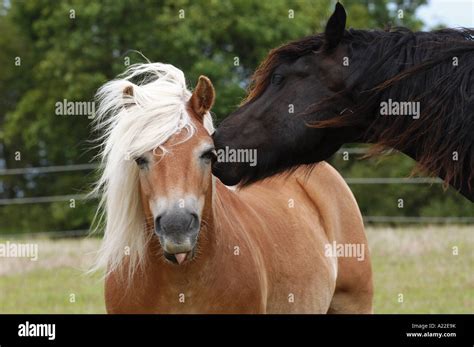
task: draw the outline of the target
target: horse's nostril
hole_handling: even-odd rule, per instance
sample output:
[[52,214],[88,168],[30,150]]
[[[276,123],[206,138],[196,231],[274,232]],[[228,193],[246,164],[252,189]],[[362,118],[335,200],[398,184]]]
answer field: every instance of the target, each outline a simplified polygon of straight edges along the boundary
[[188,230],[190,229],[197,224],[199,220],[198,215],[197,213],[193,212],[191,212],[190,215],[191,216],[188,227],[185,229]]
[[162,216],[160,215],[161,216],[157,216],[155,219],[155,228],[157,231],[160,227],[161,221]]

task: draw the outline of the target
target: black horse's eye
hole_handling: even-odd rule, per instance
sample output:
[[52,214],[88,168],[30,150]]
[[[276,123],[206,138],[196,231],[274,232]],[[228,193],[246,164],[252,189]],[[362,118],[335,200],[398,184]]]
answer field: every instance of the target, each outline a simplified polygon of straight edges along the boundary
[[217,157],[216,152],[214,148],[213,148],[209,150],[200,155],[201,159],[212,161],[216,159]]
[[271,83],[275,85],[277,85],[281,84],[284,78],[283,75],[279,74],[273,74],[271,79]]
[[148,160],[145,158],[141,156],[136,158],[135,157],[135,161],[138,166],[142,169],[142,168],[146,167],[147,163],[148,165]]

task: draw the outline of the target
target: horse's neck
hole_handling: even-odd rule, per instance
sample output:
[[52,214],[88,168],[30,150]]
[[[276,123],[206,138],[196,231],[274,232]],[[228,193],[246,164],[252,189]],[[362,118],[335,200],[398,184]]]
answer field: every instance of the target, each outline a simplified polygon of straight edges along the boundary
[[[447,167],[440,166],[439,168],[438,177],[445,181],[447,175],[450,175],[450,184],[453,188],[461,193],[461,194],[472,202],[474,202],[474,182],[470,182],[472,175],[469,165],[472,165],[469,159],[470,153],[465,153],[456,151],[456,148],[453,148],[452,153],[453,157],[457,153],[457,155],[465,155],[468,159],[459,170],[452,174],[447,171]],[[391,147],[417,161],[419,163],[425,154],[421,152],[423,148],[427,149],[424,144],[429,140],[436,147],[436,139],[431,139],[426,136],[432,136],[429,132],[426,134],[421,136],[415,140],[408,146],[399,146],[395,145]],[[447,129],[444,129],[445,133],[441,135],[436,136],[440,138],[452,137],[453,135],[448,133]],[[366,141],[363,139],[359,142],[372,143],[378,143],[377,139],[374,141]],[[445,165],[450,165],[445,161]]]
[[[444,153],[446,160],[442,161],[443,164],[438,165],[438,175],[443,181],[447,177],[452,187],[457,190],[469,200],[474,202],[474,182],[472,182],[472,174],[471,170],[472,164],[471,154],[467,148],[471,148],[469,144],[465,144],[464,151],[460,151],[458,147],[452,146],[451,152]],[[438,128],[435,137],[433,137],[433,132],[427,131],[423,127],[417,130],[420,135],[409,139],[410,144],[398,143],[389,146],[403,153],[418,162],[426,161],[427,154],[422,151],[428,150],[427,143],[432,144],[432,150],[436,151],[436,148],[447,145],[442,141],[446,141],[454,136],[449,128]],[[358,142],[369,143],[384,143],[388,140],[382,136],[386,136],[385,129],[379,127],[377,130],[372,133],[361,134]],[[458,170],[451,172],[448,171],[450,165],[448,157],[457,155],[466,157],[466,161],[462,163]],[[433,117],[433,122],[438,121],[435,114],[429,112],[422,115],[422,117]],[[390,134],[394,137],[403,136],[404,128],[400,128],[400,131]],[[370,118],[368,124],[376,120],[377,115],[373,115],[371,120]],[[413,94],[420,93],[414,86]],[[430,124],[424,123],[428,126]],[[458,162],[457,159],[454,163]]]
[[[453,67],[449,65],[451,57],[444,48],[457,50],[458,56],[466,62],[473,52],[474,46],[471,42],[459,40],[441,47],[439,51],[426,51],[426,66],[417,67],[419,59],[408,58],[404,73],[408,74],[400,79],[392,75],[393,71],[386,69],[389,74],[376,79],[363,77],[375,73],[370,66],[355,84],[354,103],[361,105],[362,112],[357,113],[361,124],[356,142],[377,143],[391,147],[407,155],[448,181],[465,196],[472,201],[474,197],[474,187],[469,188],[469,182],[473,177],[472,172],[473,158],[471,154],[472,138],[469,133],[473,128],[468,114],[472,112],[469,101],[472,97],[472,65],[465,63]],[[409,106],[410,114],[382,114],[383,106],[387,106],[384,110],[393,111],[392,106],[401,108],[401,103]],[[373,93],[374,101],[370,101],[364,91],[372,91],[376,93],[381,80],[388,82],[378,95]],[[452,122],[448,122],[447,117],[453,117]],[[452,159],[457,154],[459,159]],[[453,104],[453,100],[461,101]],[[451,126],[442,126],[449,123]]]
[[[461,193],[461,194],[472,202],[474,202],[474,186],[472,186],[474,182],[471,182],[471,188],[469,185],[469,177],[471,173],[467,170],[461,170],[455,175],[454,180],[451,184],[453,188]],[[416,161],[419,161],[419,156],[418,151],[416,145],[404,149],[400,151],[410,157]],[[441,168],[441,173],[440,171],[439,176],[443,181],[446,177],[447,173],[445,169]]]

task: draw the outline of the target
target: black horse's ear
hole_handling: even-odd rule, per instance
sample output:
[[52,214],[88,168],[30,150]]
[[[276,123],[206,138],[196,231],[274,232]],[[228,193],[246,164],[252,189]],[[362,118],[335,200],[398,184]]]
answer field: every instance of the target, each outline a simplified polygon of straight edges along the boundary
[[342,39],[344,34],[346,22],[346,13],[344,7],[337,1],[334,12],[329,19],[326,26],[325,31],[325,48],[331,49],[337,46]]

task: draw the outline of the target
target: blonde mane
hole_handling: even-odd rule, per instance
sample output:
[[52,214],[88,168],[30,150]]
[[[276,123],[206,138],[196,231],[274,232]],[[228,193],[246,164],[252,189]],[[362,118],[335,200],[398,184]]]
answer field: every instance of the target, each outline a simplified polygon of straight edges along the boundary
[[[133,159],[158,147],[166,154],[166,149],[163,145],[171,136],[182,131],[188,131],[187,140],[195,134],[195,127],[187,110],[187,104],[192,94],[187,88],[183,72],[172,65],[159,63],[133,64],[118,78],[103,85],[98,91],[96,97],[99,105],[95,120],[95,130],[103,132],[97,139],[99,144],[102,172],[91,194],[101,195],[96,217],[96,230],[101,229],[101,221],[105,221],[104,237],[94,266],[92,271],[107,267],[106,275],[116,270],[127,260],[129,278],[144,263],[147,245],[154,233],[146,232],[145,216],[142,210],[138,184],[139,172]],[[204,126],[211,135],[214,130],[211,114],[207,113],[204,118]],[[124,89],[133,87],[133,95],[124,95]]]

